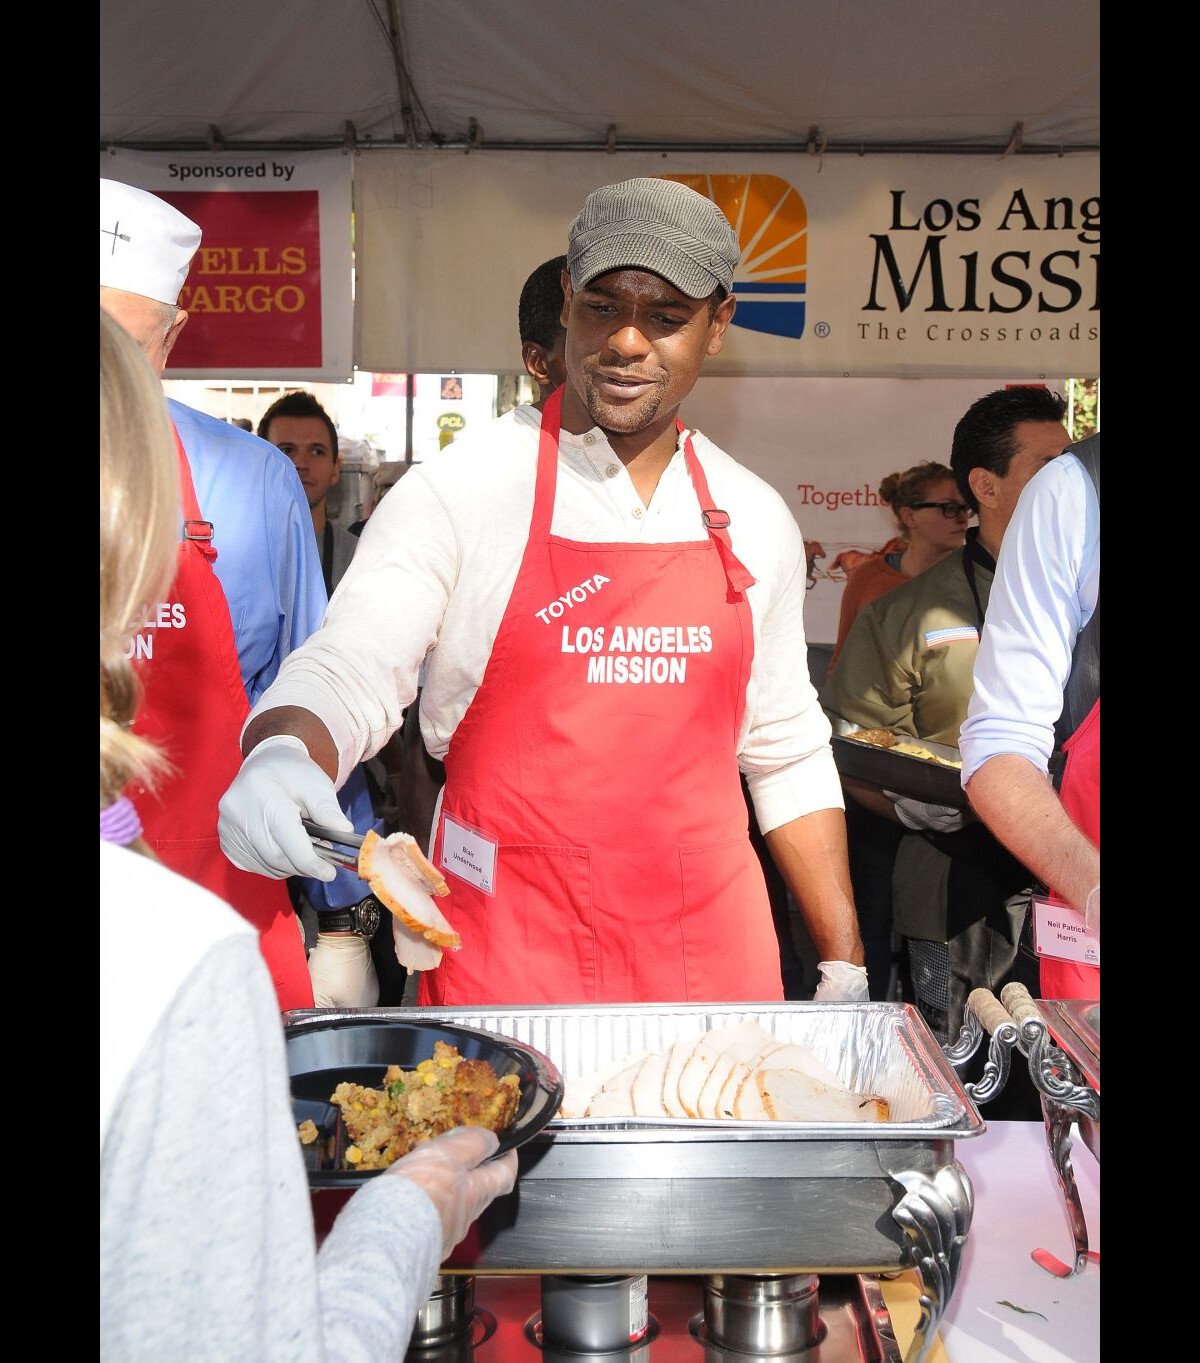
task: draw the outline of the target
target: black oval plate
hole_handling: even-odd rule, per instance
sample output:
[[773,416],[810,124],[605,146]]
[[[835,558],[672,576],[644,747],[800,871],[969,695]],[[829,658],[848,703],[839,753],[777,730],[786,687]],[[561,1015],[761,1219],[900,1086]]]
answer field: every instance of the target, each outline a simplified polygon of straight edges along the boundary
[[318,1129],[318,1140],[303,1148],[311,1188],[349,1188],[385,1170],[359,1170],[343,1167],[348,1138],[338,1110],[329,1100],[338,1083],[345,1081],[380,1088],[388,1065],[396,1064],[407,1070],[433,1055],[437,1040],[453,1045],[464,1058],[486,1060],[499,1076],[519,1075],[521,1096],[516,1117],[501,1137],[496,1156],[517,1148],[541,1131],[559,1110],[565,1088],[561,1074],[546,1056],[519,1041],[454,1023],[364,1019],[359,1017],[306,1018],[284,1024],[295,1123],[311,1119]]

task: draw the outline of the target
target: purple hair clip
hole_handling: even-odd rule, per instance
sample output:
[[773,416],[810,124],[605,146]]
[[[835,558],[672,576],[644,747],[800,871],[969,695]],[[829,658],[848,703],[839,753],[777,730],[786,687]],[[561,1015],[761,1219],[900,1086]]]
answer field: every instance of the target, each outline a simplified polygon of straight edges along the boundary
[[142,824],[133,803],[126,796],[122,796],[100,812],[100,838],[119,845],[128,846],[142,834]]

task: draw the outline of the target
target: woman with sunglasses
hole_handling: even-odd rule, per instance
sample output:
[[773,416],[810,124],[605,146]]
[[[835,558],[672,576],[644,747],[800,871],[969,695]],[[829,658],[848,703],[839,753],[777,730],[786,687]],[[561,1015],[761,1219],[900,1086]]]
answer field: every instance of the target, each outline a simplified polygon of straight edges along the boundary
[[831,670],[840,655],[847,633],[862,608],[893,588],[924,571],[964,544],[968,519],[973,514],[960,495],[952,469],[941,463],[926,461],[903,471],[893,472],[883,479],[877,491],[881,501],[892,510],[899,532],[890,542],[850,571],[842,595],[837,636],[829,665]]

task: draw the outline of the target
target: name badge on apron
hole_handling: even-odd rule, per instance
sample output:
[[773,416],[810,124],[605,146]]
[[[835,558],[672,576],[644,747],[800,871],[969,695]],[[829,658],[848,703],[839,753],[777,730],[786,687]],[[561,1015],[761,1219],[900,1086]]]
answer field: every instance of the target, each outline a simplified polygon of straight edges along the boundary
[[1098,934],[1087,930],[1083,913],[1041,897],[1033,897],[1032,902],[1034,947],[1038,956],[1070,961],[1100,967],[1100,943]]
[[480,831],[463,824],[447,815],[442,815],[442,845],[441,866],[443,870],[452,874],[490,895],[495,895],[495,877],[498,843]]

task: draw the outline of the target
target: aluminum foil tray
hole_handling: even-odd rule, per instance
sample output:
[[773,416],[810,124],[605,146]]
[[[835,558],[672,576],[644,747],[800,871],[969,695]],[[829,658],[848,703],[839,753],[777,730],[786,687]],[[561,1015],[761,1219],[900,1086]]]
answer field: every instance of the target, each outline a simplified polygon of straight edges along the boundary
[[961,1172],[953,1159],[953,1141],[983,1133],[984,1124],[925,1022],[909,1004],[780,1004],[338,1010],[298,1010],[284,1015],[289,1046],[307,1030],[358,1018],[375,1028],[384,1019],[457,1023],[517,1039],[547,1056],[566,1077],[588,1074],[610,1060],[721,1026],[753,1019],[782,1040],[806,1045],[850,1086],[887,1097],[894,1121],[845,1124],[647,1119],[554,1119],[518,1150],[521,1173],[515,1193],[492,1204],[448,1263],[453,1270],[480,1272],[663,1272],[890,1271],[913,1263],[908,1237],[895,1212],[907,1196],[945,1181],[961,1190]]
[[662,1050],[676,1040],[697,1037],[713,1029],[753,1020],[781,1041],[805,1045],[854,1091],[873,1093],[889,1100],[889,1122],[826,1123],[677,1118],[554,1118],[547,1129],[564,1138],[578,1132],[587,1140],[618,1132],[622,1139],[709,1141],[716,1139],[778,1140],[831,1135],[852,1139],[905,1139],[939,1130],[968,1135],[983,1126],[940,1046],[917,1011],[906,1004],[791,1004],[751,1006],[656,1005],[497,1010],[421,1010],[430,1019],[452,1014],[454,1021],[513,1037],[547,1055],[567,1079],[590,1075],[602,1066],[638,1052]]

